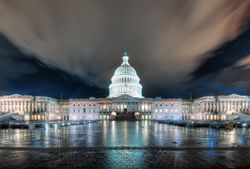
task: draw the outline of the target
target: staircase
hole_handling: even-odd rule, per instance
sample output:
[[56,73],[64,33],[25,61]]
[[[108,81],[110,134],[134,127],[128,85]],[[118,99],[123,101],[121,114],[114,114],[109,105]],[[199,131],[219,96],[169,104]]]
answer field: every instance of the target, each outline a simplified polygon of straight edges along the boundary
[[13,120],[20,121],[24,121],[24,116],[20,115],[12,115],[11,118]]
[[239,116],[237,115],[230,115],[229,117],[228,115],[228,120],[231,121],[239,119]]
[[136,121],[136,119],[133,113],[121,113],[117,114],[117,116],[115,118],[115,120],[120,121]]

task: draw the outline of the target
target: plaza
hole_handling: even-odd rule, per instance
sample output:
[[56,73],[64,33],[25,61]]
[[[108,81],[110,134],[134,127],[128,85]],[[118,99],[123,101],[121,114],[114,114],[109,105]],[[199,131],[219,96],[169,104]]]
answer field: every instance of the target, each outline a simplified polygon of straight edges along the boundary
[[[59,168],[112,168],[110,169],[127,168],[246,168],[250,166],[249,159],[250,155],[249,150],[250,141],[249,129],[244,128],[240,128],[230,131],[225,129],[201,128],[192,128],[176,126],[147,121],[100,121],[95,123],[90,123],[82,125],[60,127],[56,126],[45,126],[47,128],[6,130],[0,130],[0,165],[2,169],[9,168]],[[232,147],[235,143],[238,147]]]

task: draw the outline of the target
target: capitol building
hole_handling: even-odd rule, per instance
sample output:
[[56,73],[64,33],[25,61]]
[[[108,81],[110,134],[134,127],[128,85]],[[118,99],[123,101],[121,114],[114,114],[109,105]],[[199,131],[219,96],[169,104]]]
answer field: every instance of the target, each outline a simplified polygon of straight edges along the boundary
[[127,51],[124,51],[121,64],[115,71],[111,79],[111,83],[109,86],[109,96],[106,98],[94,98],[58,100],[53,98],[41,96],[19,95],[19,94],[0,96],[0,115],[12,114],[21,116],[26,121],[48,121],[67,120],[71,121],[88,120],[108,120],[115,119],[123,114],[127,114],[131,115],[138,120],[159,120],[182,121],[188,120],[207,121],[228,121],[236,119],[250,115],[250,97],[233,94],[232,95],[206,96],[190,100],[178,98],[174,99],[162,98],[147,98],[143,97],[142,92],[143,87],[140,83],[140,79],[135,69],[130,65]]

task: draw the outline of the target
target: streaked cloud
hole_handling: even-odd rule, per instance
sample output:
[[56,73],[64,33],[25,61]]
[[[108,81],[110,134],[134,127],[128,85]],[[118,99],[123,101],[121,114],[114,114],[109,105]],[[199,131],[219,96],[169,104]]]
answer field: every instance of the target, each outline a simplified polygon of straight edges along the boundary
[[160,0],[154,1],[149,0],[127,1],[108,0],[110,1],[88,0],[84,1],[80,0],[18,0],[0,0],[0,31],[6,36],[25,53],[35,57],[54,69],[60,69],[74,75],[78,75],[83,81],[106,89],[115,68],[121,61],[122,48],[127,47],[131,56],[131,61],[141,77],[142,83],[149,87],[153,87],[168,88],[177,84],[180,85],[186,81],[187,76],[199,67],[207,56],[206,53],[223,43],[236,37],[245,29],[248,16],[250,0],[218,0],[214,1],[204,0],[168,0],[164,1]]

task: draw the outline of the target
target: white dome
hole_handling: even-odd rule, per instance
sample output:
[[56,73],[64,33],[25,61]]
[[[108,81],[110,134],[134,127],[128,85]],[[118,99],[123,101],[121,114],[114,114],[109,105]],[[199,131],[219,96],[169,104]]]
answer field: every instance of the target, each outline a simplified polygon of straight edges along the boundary
[[114,75],[118,76],[119,75],[130,75],[137,76],[137,74],[135,70],[132,66],[125,64],[120,66],[115,70],[115,71]]
[[111,81],[112,82],[109,87],[109,96],[110,98],[114,97],[118,97],[125,94],[132,96],[132,97],[143,98],[142,93],[142,87],[140,83],[139,82],[140,80],[134,68],[131,66],[130,65],[128,61],[129,58],[126,51],[125,50],[123,57],[123,61],[121,65],[116,69]]

